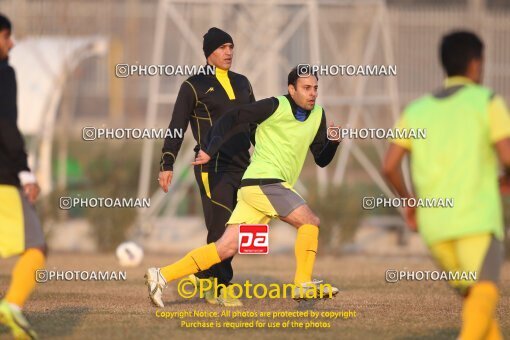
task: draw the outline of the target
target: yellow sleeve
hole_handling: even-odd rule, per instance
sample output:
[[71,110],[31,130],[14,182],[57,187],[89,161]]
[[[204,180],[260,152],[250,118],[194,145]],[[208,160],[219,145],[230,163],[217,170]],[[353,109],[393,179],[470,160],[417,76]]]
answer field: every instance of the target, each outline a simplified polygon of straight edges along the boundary
[[495,143],[503,139],[510,137],[510,116],[506,105],[504,100],[501,96],[497,95],[492,100],[489,105],[489,120],[490,138],[493,143]]
[[[411,150],[412,146],[412,140],[411,138],[405,139],[395,138],[397,139],[390,139],[389,141],[398,145],[408,150]],[[405,116],[405,114],[403,114],[397,122],[394,128],[398,130],[409,129]]]

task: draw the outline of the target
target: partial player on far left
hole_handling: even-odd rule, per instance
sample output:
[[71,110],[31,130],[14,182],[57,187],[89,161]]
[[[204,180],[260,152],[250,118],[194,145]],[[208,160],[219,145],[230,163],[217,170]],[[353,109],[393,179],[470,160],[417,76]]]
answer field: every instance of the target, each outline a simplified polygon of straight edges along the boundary
[[9,51],[14,47],[12,36],[12,25],[7,17],[0,13],[0,258],[20,255],[12,271],[12,277],[7,292],[0,291],[0,323],[8,327],[11,331],[15,339],[36,339],[37,335],[22,313],[22,309],[36,285],[36,271],[44,267],[47,250],[41,225],[33,204],[39,195],[40,190],[35,177],[29,169],[25,150],[24,141],[17,126],[17,89],[15,72],[8,62]]

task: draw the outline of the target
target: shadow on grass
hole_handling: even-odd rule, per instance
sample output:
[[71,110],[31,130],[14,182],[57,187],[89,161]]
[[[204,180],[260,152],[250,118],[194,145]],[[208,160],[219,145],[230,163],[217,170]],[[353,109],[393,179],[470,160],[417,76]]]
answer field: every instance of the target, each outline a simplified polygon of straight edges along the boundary
[[73,335],[77,326],[86,315],[90,312],[90,308],[78,307],[65,307],[41,312],[32,312],[26,313],[27,318],[41,338],[44,339],[57,336],[68,336]]

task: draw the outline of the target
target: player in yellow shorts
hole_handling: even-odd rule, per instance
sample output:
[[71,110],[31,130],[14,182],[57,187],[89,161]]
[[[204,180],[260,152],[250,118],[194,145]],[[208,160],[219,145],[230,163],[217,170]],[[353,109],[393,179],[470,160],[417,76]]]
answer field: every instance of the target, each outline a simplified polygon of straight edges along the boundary
[[[284,96],[272,97],[239,107],[223,115],[212,127],[208,143],[201,146],[194,165],[205,164],[217,153],[221,146],[229,137],[229,132],[242,124],[253,123],[258,124],[255,136],[255,149],[249,166],[244,174],[238,194],[238,202],[227,224],[227,229],[221,238],[217,241],[191,251],[185,257],[171,265],[161,268],[149,268],[146,274],[146,283],[149,289],[149,297],[155,305],[163,307],[162,290],[168,282],[208,268],[224,259],[235,255],[238,251],[239,224],[265,224],[272,218],[278,218],[297,228],[297,236],[295,245],[296,267],[294,283],[300,292],[319,292],[316,296],[330,297],[338,292],[337,288],[327,285],[320,286],[311,278],[318,245],[319,219],[297,192],[293,188],[298,178],[309,149],[313,154],[316,164],[323,167],[330,163],[336,152],[339,142],[329,140],[324,110],[315,103],[317,97],[318,81],[317,76],[309,74],[303,77],[298,76],[297,68],[293,68],[288,77],[288,94]],[[305,293],[300,295],[296,299],[312,295]]]
[[498,188],[498,158],[506,170],[501,183],[508,183],[510,176],[510,119],[504,100],[489,89],[481,86],[483,63],[483,43],[475,34],[468,32],[453,32],[442,39],[440,51],[442,65],[448,76],[444,87],[411,103],[405,110],[396,127],[402,129],[427,129],[426,139],[400,139],[392,140],[383,165],[383,172],[400,197],[411,197],[404,184],[400,170],[401,162],[406,154],[410,155],[413,185],[417,198],[453,199],[454,206],[441,208],[406,208],[405,214],[408,225],[422,235],[434,258],[443,270],[463,273],[476,272],[476,281],[461,280],[449,282],[464,298],[460,339],[502,339],[496,315],[496,308],[499,297],[497,284],[503,257],[503,243],[504,233],[501,198]]
[[8,65],[7,58],[9,50],[14,46],[10,37],[11,33],[11,25],[8,19],[0,13],[0,258],[16,255],[21,255],[13,270],[11,283],[6,293],[0,292],[2,299],[0,303],[0,323],[9,327],[16,339],[35,339],[36,335],[23,315],[21,310],[36,285],[36,271],[44,267],[46,248],[43,232],[33,204],[39,193],[39,188],[34,177],[27,165],[27,156],[24,150],[24,143],[16,124],[17,115],[16,104],[16,82],[13,68]]

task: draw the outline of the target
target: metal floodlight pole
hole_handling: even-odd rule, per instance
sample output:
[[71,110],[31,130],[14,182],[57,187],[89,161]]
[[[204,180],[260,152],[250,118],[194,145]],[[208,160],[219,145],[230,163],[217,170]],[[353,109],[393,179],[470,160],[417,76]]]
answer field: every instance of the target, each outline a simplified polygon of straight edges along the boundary
[[[316,0],[309,2],[307,7],[309,14],[309,21],[308,30],[310,46],[310,62],[317,65],[321,63],[320,44],[319,26],[318,9],[318,5]],[[323,196],[326,191],[328,179],[327,178],[327,171],[325,168],[317,167],[316,174],[316,178],[318,185],[318,191],[319,195]]]
[[[162,63],[163,51],[168,4],[166,0],[160,0],[158,6],[158,14],[156,23],[154,49],[153,50],[153,64],[157,65]],[[153,142],[150,138],[144,141],[141,160],[141,167],[139,181],[138,197],[147,197],[149,193],[150,182],[149,182],[152,160],[152,149]],[[151,77],[149,85],[149,94],[146,121],[145,126],[149,128],[153,127],[155,122],[158,109],[158,99],[160,87],[160,82],[159,77]]]
[[[343,181],[351,148],[354,141],[350,138],[344,141],[344,144],[340,151],[340,157],[339,157],[333,178],[333,183],[336,185],[340,185]],[[379,10],[376,15],[371,27],[367,44],[363,57],[362,65],[368,65],[373,59],[377,42],[378,27],[380,23],[381,11]],[[347,128],[354,128],[358,120],[362,104],[359,100],[355,105],[351,106],[348,117]],[[360,77],[358,80],[355,92],[355,98],[363,98],[367,82],[365,77]]]

